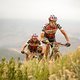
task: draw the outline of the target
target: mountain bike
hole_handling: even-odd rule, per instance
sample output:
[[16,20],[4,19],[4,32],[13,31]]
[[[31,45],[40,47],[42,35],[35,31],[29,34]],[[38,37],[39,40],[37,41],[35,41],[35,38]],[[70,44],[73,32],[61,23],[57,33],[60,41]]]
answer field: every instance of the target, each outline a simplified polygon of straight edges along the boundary
[[55,60],[59,58],[60,58],[61,55],[59,49],[60,46],[66,46],[66,45],[59,42],[52,42],[54,43],[50,43],[50,50],[49,55],[49,59],[54,59]]
[[50,46],[49,47],[49,48],[47,57],[51,60],[54,60],[52,59],[57,60],[55,59],[60,58],[61,54],[60,55],[59,47],[62,46],[69,47],[71,45],[69,43],[63,44],[60,42],[49,42],[48,39],[45,43],[45,41],[41,41],[44,43]]

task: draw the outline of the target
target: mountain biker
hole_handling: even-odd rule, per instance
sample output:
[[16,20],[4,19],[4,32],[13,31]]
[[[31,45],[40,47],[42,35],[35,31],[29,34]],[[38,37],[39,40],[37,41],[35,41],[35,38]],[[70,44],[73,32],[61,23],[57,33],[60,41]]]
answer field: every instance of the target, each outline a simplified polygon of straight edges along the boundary
[[24,51],[27,46],[26,60],[27,60],[27,59],[32,57],[34,53],[39,52],[37,53],[42,53],[42,47],[40,46],[41,44],[39,40],[38,39],[38,35],[34,34],[32,36],[28,41],[23,47],[21,53],[26,53]]
[[[64,36],[66,40],[66,46],[69,47],[70,46],[70,42],[68,37],[66,33],[60,25],[56,23],[57,19],[58,18],[53,15],[49,15],[51,16],[47,19],[49,19],[49,23],[47,23],[43,28],[40,36],[40,40],[43,42],[46,38],[49,42],[56,42],[55,35],[57,30],[59,29],[60,31]],[[43,50],[45,51],[43,51],[45,54],[46,59],[48,55],[49,45],[45,43],[43,44],[46,44]],[[58,49],[55,50],[58,51]]]

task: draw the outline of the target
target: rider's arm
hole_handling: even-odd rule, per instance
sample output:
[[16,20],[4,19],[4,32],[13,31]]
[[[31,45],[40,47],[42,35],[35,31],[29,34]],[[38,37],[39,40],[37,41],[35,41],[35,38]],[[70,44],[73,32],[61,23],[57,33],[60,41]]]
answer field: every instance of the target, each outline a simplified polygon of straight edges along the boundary
[[66,33],[63,29],[60,29],[61,32],[64,36],[67,42],[69,43],[69,39]]
[[68,36],[62,27],[58,24],[58,27],[61,32],[64,36],[67,42],[68,43],[69,43],[69,39]]
[[22,51],[24,51],[25,47],[26,49],[27,44],[26,44],[22,47]]
[[38,39],[38,44],[41,45],[41,43]]
[[43,41],[45,32],[46,25],[45,24],[40,35],[40,41]]
[[22,50],[23,52],[27,46],[28,46],[31,41],[32,40],[28,40],[28,42],[27,43],[23,45]]
[[40,41],[43,41],[44,37],[44,32],[42,31],[40,35]]
[[23,45],[23,46],[21,50],[21,53],[24,54],[24,49],[26,48],[27,44]]

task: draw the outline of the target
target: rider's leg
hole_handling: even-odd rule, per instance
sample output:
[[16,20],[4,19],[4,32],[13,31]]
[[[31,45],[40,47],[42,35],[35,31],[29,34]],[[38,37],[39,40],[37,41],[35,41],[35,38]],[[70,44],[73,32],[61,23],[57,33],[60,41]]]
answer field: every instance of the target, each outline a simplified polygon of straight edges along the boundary
[[46,59],[48,56],[48,52],[49,54],[50,49],[49,45],[42,43],[41,45],[43,48],[42,53],[44,54],[42,54]]
[[28,55],[27,53],[26,55],[26,61],[28,61],[29,60]]
[[41,42],[42,50],[42,54],[44,58],[45,55],[46,45],[42,43]]
[[30,61],[31,60],[35,57],[35,53],[31,52],[29,56]]
[[26,56],[26,60],[27,60],[31,59],[29,57],[31,53],[29,49],[27,49]]
[[47,60],[48,56],[48,55],[50,51],[50,46],[51,45],[47,44],[46,45],[45,56]]
[[42,59],[44,55],[43,50],[43,49],[42,45],[41,45],[37,47],[37,56],[38,54],[40,61]]

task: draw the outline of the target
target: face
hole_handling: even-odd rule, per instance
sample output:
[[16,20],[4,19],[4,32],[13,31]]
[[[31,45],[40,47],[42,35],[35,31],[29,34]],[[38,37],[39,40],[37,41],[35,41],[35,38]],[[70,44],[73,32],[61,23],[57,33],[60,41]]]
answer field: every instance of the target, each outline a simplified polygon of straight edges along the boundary
[[37,41],[37,38],[33,38],[32,37],[33,41]]
[[53,20],[49,20],[50,23],[55,23],[57,22]]
[[52,26],[56,24],[56,21],[50,20],[49,19],[49,24]]

